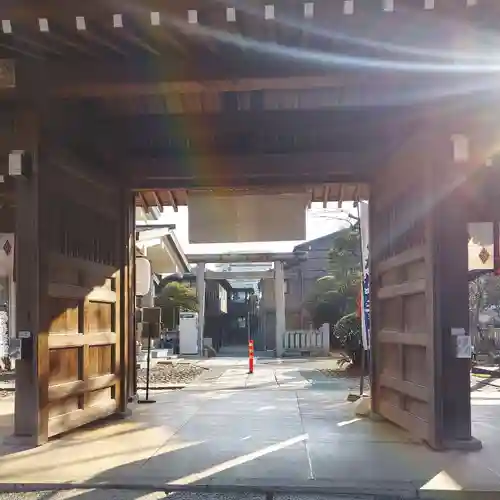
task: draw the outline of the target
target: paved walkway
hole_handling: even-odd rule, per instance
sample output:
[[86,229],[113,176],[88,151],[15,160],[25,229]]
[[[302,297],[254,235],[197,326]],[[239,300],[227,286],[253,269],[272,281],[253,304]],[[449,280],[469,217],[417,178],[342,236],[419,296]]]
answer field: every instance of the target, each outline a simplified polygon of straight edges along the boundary
[[[432,489],[500,489],[500,464],[498,460],[498,447],[500,442],[500,388],[485,385],[473,395],[474,435],[483,440],[484,449],[477,453],[435,453],[423,446],[412,443],[404,432],[386,423],[378,423],[356,417],[353,404],[345,401],[349,388],[356,388],[356,381],[325,378],[316,369],[331,361],[288,360],[284,362],[265,360],[258,362],[254,375],[248,375],[244,361],[235,360],[218,371],[217,378],[199,383],[181,391],[167,391],[155,395],[156,405],[136,405],[131,418],[73,432],[42,447],[24,451],[11,445],[0,445],[0,483],[53,482],[91,482],[126,485],[196,484],[304,487],[328,487],[337,491],[419,493]],[[4,397],[0,402],[0,433],[6,431],[11,422],[12,401]],[[222,361],[210,360],[204,363],[220,367]]]

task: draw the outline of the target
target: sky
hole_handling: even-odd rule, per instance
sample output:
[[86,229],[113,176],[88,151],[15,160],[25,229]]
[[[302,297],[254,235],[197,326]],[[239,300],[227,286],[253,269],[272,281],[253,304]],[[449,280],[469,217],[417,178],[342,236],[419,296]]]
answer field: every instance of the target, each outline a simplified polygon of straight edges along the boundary
[[[177,213],[170,207],[166,207],[161,218],[158,222],[176,224],[175,232],[185,254],[236,252],[285,252],[292,251],[294,246],[304,241],[244,243],[210,244],[189,244],[188,231],[188,207],[180,206]],[[347,225],[343,220],[348,212],[354,213],[352,203],[344,203],[342,209],[338,209],[336,202],[328,204],[325,210],[322,203],[313,203],[311,208],[306,213],[306,240],[314,239],[336,231]]]

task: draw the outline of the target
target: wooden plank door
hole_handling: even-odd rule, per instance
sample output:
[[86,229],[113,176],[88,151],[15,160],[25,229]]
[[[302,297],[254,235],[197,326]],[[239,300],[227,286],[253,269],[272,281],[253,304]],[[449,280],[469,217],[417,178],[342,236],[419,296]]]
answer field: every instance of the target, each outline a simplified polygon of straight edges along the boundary
[[[45,318],[48,328],[49,371],[48,376],[48,437],[125,409],[127,372],[124,357],[127,349],[128,315],[128,239],[124,237],[127,213],[120,190],[110,182],[96,179],[79,171],[57,167],[58,188],[51,188],[57,203],[51,203],[50,214],[52,229],[49,242],[48,267],[49,317]],[[64,186],[64,194],[58,190]]]
[[[127,219],[132,208],[126,201],[132,199],[111,180],[99,178],[81,166],[73,167],[70,161],[49,162],[45,157],[36,175],[22,181],[21,195],[37,194],[37,204],[20,213],[18,224],[22,236],[18,243],[18,264],[24,271],[18,272],[18,290],[26,290],[31,279],[36,282],[35,292],[28,297],[18,296],[18,304],[22,303],[18,317],[33,333],[33,347],[26,342],[19,381],[23,389],[15,413],[21,412],[30,397],[35,401],[35,419],[16,425],[16,433],[30,436],[38,445],[53,436],[114,413],[125,411],[127,403],[129,311],[130,279],[130,225]],[[30,217],[37,221],[35,239],[28,240],[22,237],[33,233],[22,221]],[[25,242],[36,243],[35,260],[31,259]],[[31,393],[26,381],[31,378],[32,384]],[[31,264],[31,276],[27,274]],[[36,317],[30,314],[35,309]]]
[[373,407],[375,412],[407,430],[415,437],[424,440],[432,446],[438,446],[437,440],[436,383],[435,368],[437,360],[435,350],[434,274],[432,225],[432,208],[428,203],[429,198],[426,194],[428,174],[424,162],[417,168],[412,169],[406,168],[409,160],[422,159],[422,150],[417,140],[395,158],[393,164],[373,184],[370,195],[370,229],[372,280],[371,296],[372,314],[373,381],[372,385]]

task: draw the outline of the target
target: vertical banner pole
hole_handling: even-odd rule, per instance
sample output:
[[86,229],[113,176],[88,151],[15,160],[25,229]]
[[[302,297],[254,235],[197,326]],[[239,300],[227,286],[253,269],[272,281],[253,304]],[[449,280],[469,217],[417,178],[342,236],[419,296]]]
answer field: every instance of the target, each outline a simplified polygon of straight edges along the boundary
[[359,201],[358,204],[358,215],[360,227],[361,258],[362,264],[361,303],[361,322],[363,354],[362,355],[361,366],[362,370],[360,382],[360,395],[362,396],[364,392],[364,378],[366,367],[367,356],[370,356],[370,300],[369,247],[369,216],[368,203]]

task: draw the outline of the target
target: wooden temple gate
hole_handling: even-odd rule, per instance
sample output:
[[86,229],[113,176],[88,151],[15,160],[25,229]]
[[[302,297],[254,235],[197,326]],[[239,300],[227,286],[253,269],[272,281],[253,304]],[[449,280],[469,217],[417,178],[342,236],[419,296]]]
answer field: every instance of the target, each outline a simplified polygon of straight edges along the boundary
[[[125,412],[133,378],[133,191],[143,207],[186,204],[191,190],[228,189],[290,191],[309,189],[314,199],[320,184],[324,203],[360,196],[370,184],[373,329],[373,410],[436,448],[478,447],[470,432],[469,361],[455,357],[452,329],[468,329],[467,298],[467,216],[475,193],[462,194],[471,171],[482,168],[499,129],[488,105],[496,95],[494,71],[481,66],[481,50],[489,51],[487,31],[498,24],[498,6],[494,0],[379,1],[375,0],[249,1],[244,4],[218,1],[164,2],[145,0],[115,5],[69,0],[63,3],[28,0],[21,4],[9,1],[0,6],[0,28],[0,109],[3,115],[0,154],[22,149],[33,156],[33,173],[5,181],[0,219],[12,227],[15,212],[18,331],[32,332],[23,342],[23,357],[17,368],[16,432],[42,444],[48,437],[111,413]],[[470,138],[470,154],[460,158],[453,146],[454,133]]]
[[[14,112],[2,129],[3,138],[8,137],[11,145],[18,145],[7,161],[10,165],[21,150],[25,172],[21,176],[9,179],[9,186],[15,190],[13,219],[16,240],[15,277],[17,292],[16,324],[22,344],[21,358],[16,361],[15,433],[19,436],[28,437],[30,442],[41,444],[51,437],[97,419],[117,413],[125,413],[131,388],[129,373],[132,346],[133,316],[135,308],[132,280],[134,252],[134,201],[131,191],[105,175],[80,163],[51,142],[49,119],[31,107]],[[52,120],[56,120],[57,110],[52,109]]]

